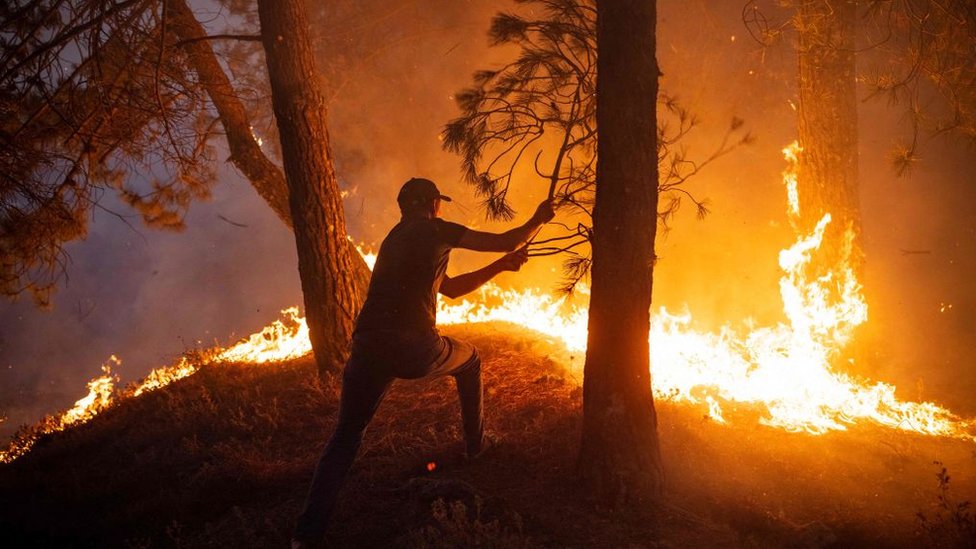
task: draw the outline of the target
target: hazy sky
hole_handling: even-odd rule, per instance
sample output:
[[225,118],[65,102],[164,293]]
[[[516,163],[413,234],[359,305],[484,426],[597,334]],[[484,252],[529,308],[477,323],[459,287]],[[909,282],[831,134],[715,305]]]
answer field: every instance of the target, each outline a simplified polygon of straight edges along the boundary
[[[69,282],[57,291],[53,311],[38,311],[28,299],[0,303],[0,413],[9,416],[0,433],[70,404],[85,393],[84,385],[112,353],[123,361],[116,370],[126,382],[135,380],[193,347],[229,344],[275,319],[280,308],[301,303],[293,236],[231,166],[225,165],[212,200],[192,205],[183,233],[161,233],[96,210],[88,240],[70,245]],[[721,160],[690,184],[696,195],[711,198],[713,213],[700,222],[686,209],[669,236],[659,242],[654,302],[674,308],[688,307],[702,326],[780,321],[776,253],[791,242],[780,175],[785,166],[779,151],[795,137],[793,76],[796,62],[785,44],[762,53],[747,36],[740,20],[741,2],[660,1],[659,57],[664,74],[661,85],[699,115],[702,125],[687,141],[692,151],[708,151],[736,115],[744,119],[758,142]],[[860,111],[862,203],[873,358],[862,371],[873,378],[896,382],[902,397],[936,399],[967,415],[976,415],[976,365],[970,348],[976,329],[976,189],[972,149],[952,141],[929,141],[911,179],[893,177],[886,157],[903,126],[899,110],[866,101]],[[437,10],[422,2],[397,3],[396,16],[372,22],[366,32],[389,35],[394,46],[376,49],[367,59],[354,63],[330,108],[330,128],[341,187],[351,192],[345,203],[349,230],[356,239],[376,244],[397,219],[395,191],[411,176],[433,177],[456,201],[443,214],[450,220],[486,227],[472,191],[459,182],[457,159],[440,150],[439,129],[456,113],[451,94],[468,84],[474,69],[489,68],[505,57],[505,52],[488,50],[485,35],[490,15],[508,2],[446,2]],[[555,264],[536,263],[522,276],[507,276],[504,283],[551,287],[559,282]],[[545,185],[529,184],[519,190],[515,201],[523,212],[545,194]],[[130,215],[126,209],[109,198],[108,208]],[[486,259],[460,258],[467,266]]]

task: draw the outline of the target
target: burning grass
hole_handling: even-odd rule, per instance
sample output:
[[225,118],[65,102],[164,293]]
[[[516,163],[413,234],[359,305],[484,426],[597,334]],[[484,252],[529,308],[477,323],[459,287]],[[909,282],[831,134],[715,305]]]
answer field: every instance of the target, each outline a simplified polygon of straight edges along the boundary
[[[660,434],[670,489],[666,507],[611,513],[591,509],[573,485],[574,457],[580,431],[581,389],[567,365],[581,361],[558,343],[507,325],[453,326],[443,331],[475,342],[484,358],[487,422],[503,442],[478,462],[462,462],[457,404],[452,382],[444,379],[397,383],[371,425],[329,536],[340,546],[445,546],[469,539],[487,546],[623,546],[661,542],[677,546],[773,546],[822,544],[832,539],[841,545],[930,545],[937,539],[915,519],[919,510],[935,520],[939,503],[936,458],[952,472],[953,502],[976,496],[976,453],[971,442],[906,433],[866,424],[816,437],[756,425],[749,409],[736,409],[725,426],[687,405],[658,401]],[[6,500],[0,525],[10,546],[255,547],[283,546],[298,512],[314,462],[335,420],[338,386],[334,381],[317,382],[310,358],[265,365],[214,363],[199,366],[195,375],[109,408],[86,424],[40,437],[31,453],[0,468],[0,491]]]
[[0,463],[9,463],[27,453],[41,437],[89,421],[99,414],[120,402],[154,391],[174,382],[192,375],[204,365],[223,362],[243,362],[258,364],[288,360],[301,357],[312,351],[305,319],[298,316],[298,307],[292,307],[281,311],[282,316],[258,332],[225,349],[217,348],[193,352],[179,358],[171,365],[154,369],[143,379],[124,388],[115,387],[119,379],[111,374],[111,366],[121,364],[120,360],[113,355],[102,366],[103,375],[94,378],[87,385],[89,393],[77,401],[72,408],[43,418],[35,424],[24,426],[16,432],[6,450],[0,450]]

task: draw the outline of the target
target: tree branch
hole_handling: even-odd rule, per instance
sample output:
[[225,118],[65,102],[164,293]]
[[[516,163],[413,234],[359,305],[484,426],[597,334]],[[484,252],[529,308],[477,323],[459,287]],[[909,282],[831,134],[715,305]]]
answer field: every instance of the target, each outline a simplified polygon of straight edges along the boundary
[[212,35],[198,36],[197,37],[182,39],[174,43],[173,47],[178,48],[198,42],[208,40],[233,40],[259,42],[262,40],[262,35],[258,34],[216,34]]

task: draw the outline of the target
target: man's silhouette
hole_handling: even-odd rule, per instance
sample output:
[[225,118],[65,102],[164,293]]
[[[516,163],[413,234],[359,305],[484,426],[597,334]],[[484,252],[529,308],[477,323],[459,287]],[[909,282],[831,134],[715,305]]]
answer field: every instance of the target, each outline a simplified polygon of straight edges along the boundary
[[[452,199],[441,194],[433,181],[414,177],[404,184],[397,197],[402,216],[381,244],[364,305],[357,319],[349,360],[345,365],[337,426],[317,465],[304,511],[299,519],[292,546],[296,548],[322,539],[344,479],[357,454],[365,429],[395,378],[412,379],[431,376],[451,375],[455,378],[459,396],[467,455],[472,458],[482,452],[485,442],[482,412],[481,361],[474,347],[465,342],[438,334],[436,327],[436,300],[438,292],[454,299],[473,291],[503,271],[517,271],[527,260],[525,245],[541,226],[554,217],[550,201],[541,202],[532,217],[524,224],[503,233],[480,232],[439,218],[441,203]],[[445,276],[451,248],[508,253],[482,269],[454,277]]]

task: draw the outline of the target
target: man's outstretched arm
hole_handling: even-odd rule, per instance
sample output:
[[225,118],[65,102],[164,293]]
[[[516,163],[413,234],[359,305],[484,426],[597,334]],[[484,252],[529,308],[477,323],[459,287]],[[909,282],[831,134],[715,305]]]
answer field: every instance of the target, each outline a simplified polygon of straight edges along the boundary
[[516,251],[508,254],[480,269],[454,277],[444,277],[440,287],[440,293],[452,299],[465,295],[477,289],[500,273],[506,271],[518,271],[528,258],[528,251],[525,246]]
[[457,247],[476,251],[495,252],[513,252],[524,246],[534,235],[539,228],[555,216],[550,199],[540,203],[532,217],[522,225],[502,233],[490,233],[468,229],[462,234]]

